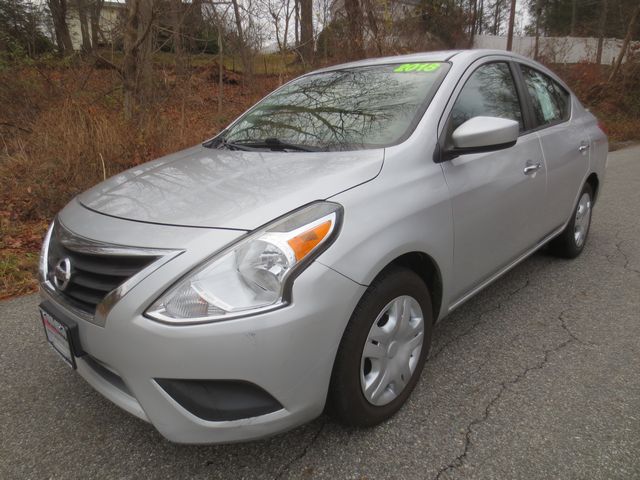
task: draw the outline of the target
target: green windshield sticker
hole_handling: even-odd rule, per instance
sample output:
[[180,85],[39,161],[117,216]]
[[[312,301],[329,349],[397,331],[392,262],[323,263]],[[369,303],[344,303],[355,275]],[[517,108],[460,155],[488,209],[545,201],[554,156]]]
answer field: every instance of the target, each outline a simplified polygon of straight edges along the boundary
[[411,72],[431,72],[436,70],[440,67],[440,63],[406,63],[408,64],[403,64],[394,69],[394,72],[398,73]]

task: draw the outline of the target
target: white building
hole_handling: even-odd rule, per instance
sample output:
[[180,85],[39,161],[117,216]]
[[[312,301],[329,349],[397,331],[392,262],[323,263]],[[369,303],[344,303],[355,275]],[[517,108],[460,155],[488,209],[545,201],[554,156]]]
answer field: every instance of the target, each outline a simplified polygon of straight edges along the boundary
[[[108,43],[114,40],[122,34],[122,27],[126,12],[126,4],[123,2],[105,1],[101,10],[99,26],[100,26],[100,32],[99,37],[101,42]],[[82,46],[82,37],[80,23],[77,10],[73,4],[69,4],[69,8],[67,18],[67,23],[74,50],[80,50]],[[88,18],[89,35],[91,35],[91,25]]]

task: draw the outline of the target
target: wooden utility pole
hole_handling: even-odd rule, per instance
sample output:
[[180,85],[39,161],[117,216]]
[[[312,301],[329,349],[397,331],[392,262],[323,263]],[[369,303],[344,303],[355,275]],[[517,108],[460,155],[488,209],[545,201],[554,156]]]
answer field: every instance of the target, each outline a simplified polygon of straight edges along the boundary
[[515,17],[516,0],[511,0],[511,7],[509,21],[508,29],[507,46],[507,50],[511,52],[513,45],[513,37]]

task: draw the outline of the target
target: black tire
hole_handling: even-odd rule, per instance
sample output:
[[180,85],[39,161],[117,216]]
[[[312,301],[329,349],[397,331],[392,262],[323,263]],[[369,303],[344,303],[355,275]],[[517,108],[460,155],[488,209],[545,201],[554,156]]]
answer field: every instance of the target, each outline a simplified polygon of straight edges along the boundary
[[[570,259],[576,258],[582,251],[586,244],[591,223],[593,200],[593,192],[592,188],[589,184],[585,184],[581,192],[577,203],[572,213],[571,219],[561,234],[552,240],[549,244],[549,251],[553,254],[559,257]],[[590,207],[588,211],[588,222],[582,243],[578,244],[575,238],[576,215],[579,207],[580,200],[586,193],[589,197]]]
[[[393,416],[403,405],[419,380],[430,346],[433,327],[433,315],[429,290],[419,276],[410,270],[404,268],[392,267],[383,272],[367,289],[354,311],[346,328],[338,350],[332,374],[327,402],[327,412],[343,424],[360,427],[374,426]],[[381,406],[374,405],[366,399],[361,387],[360,372],[363,349],[371,328],[377,317],[391,301],[402,295],[409,295],[417,301],[421,308],[424,321],[424,338],[422,348],[413,374],[400,394],[388,404]]]

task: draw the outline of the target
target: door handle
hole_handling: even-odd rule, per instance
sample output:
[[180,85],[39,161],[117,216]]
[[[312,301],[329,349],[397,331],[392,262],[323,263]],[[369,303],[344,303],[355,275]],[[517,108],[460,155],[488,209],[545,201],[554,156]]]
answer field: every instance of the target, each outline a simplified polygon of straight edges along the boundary
[[588,144],[581,144],[578,148],[579,152],[582,153],[586,152],[590,147]]
[[528,160],[523,170],[524,175],[529,175],[534,173],[541,169],[543,165],[539,162],[534,164],[533,162],[529,161]]

